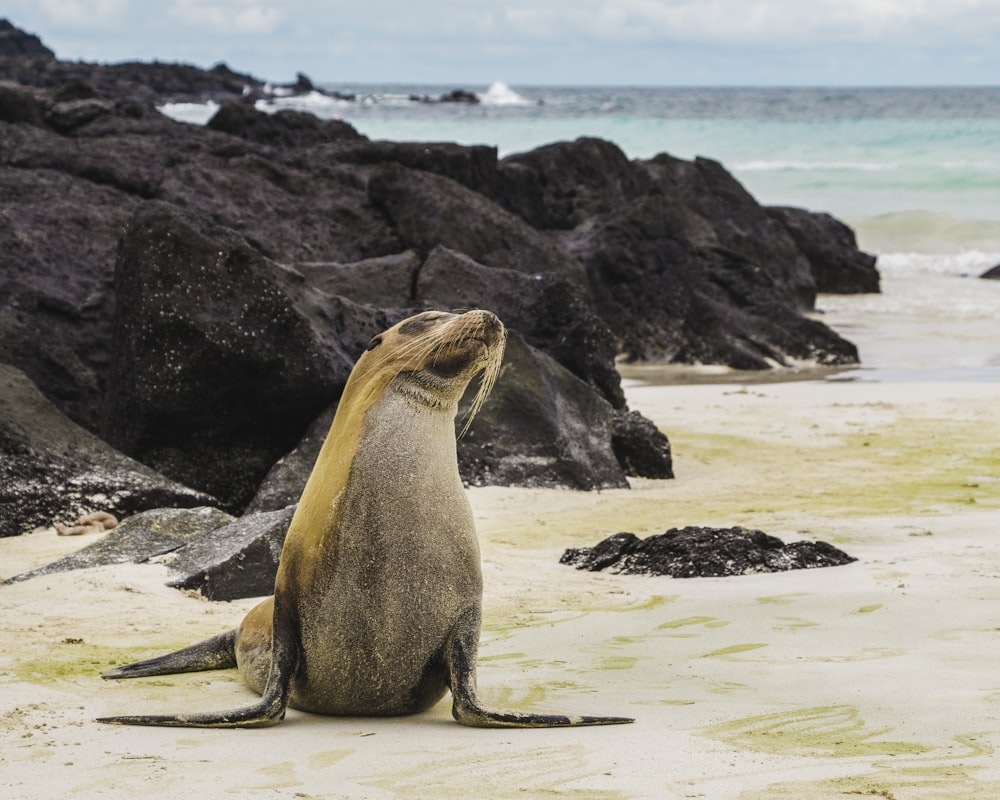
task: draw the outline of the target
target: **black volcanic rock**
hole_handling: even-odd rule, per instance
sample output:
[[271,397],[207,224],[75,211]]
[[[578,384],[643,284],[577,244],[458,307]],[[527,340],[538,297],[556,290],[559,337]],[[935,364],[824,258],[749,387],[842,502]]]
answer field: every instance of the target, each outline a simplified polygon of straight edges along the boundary
[[640,198],[609,215],[589,221],[571,233],[573,247],[587,267],[596,308],[617,336],[620,348],[633,360],[659,360],[683,363],[720,363],[739,369],[761,369],[788,364],[790,359],[809,359],[824,364],[856,363],[857,349],[825,326],[801,315],[793,301],[797,290],[760,263],[720,243],[716,231],[689,206],[665,195],[651,195]]
[[641,539],[628,532],[615,534],[588,548],[567,549],[559,562],[589,571],[607,570],[617,574],[664,575],[676,578],[719,577],[845,565],[857,560],[828,543],[803,541],[788,544],[761,531],[739,527],[727,528],[690,527],[671,529],[662,534]]
[[[625,473],[612,448],[613,407],[550,357],[528,346],[518,334],[511,332],[500,376],[488,400],[458,443],[459,467],[464,480],[473,485],[506,485],[584,489],[627,488]],[[467,392],[466,399],[460,406],[458,420],[460,428],[468,411],[471,392]]]
[[250,514],[223,524],[206,535],[202,535],[158,560],[179,575],[168,583],[171,587],[198,591],[209,600],[229,600],[273,594],[277,569],[285,537],[294,512],[294,507],[274,511]]
[[44,105],[31,91],[15,86],[7,86],[0,84],[0,122],[11,123],[25,123],[40,127],[43,123]]
[[197,591],[210,600],[228,600],[272,594],[280,553],[295,508],[288,508],[234,518],[214,507],[154,509],[131,516],[101,540],[42,567],[10,577],[2,583],[10,584],[44,575],[110,564],[154,562],[166,566],[170,574],[167,585],[176,588]]
[[454,181],[475,192],[492,197],[499,179],[496,147],[480,145],[462,145],[446,142],[412,142],[372,141],[361,139],[343,142],[315,151],[316,158],[327,158],[336,162],[362,165],[395,164],[415,170],[431,173]]
[[426,305],[414,299],[414,287],[422,261],[411,249],[400,253],[368,259],[346,264],[317,262],[295,264],[294,268],[303,275],[309,285],[327,293],[340,296],[355,302],[386,308],[407,308]]
[[273,511],[297,504],[331,426],[336,409],[335,403],[318,415],[309,426],[304,435],[297,445],[274,464],[261,482],[254,496],[245,509],[246,513]]
[[43,44],[37,35],[27,33],[17,28],[6,19],[0,19],[0,57],[23,56],[40,56],[54,59],[55,54]]
[[480,102],[479,97],[474,93],[466,90],[456,89],[438,97],[438,102],[447,103],[456,103],[477,104]]
[[854,232],[848,227],[828,214],[812,212],[800,208],[770,207],[766,211],[785,226],[800,249],[808,259],[818,292],[845,294],[879,292],[880,277],[875,267],[876,258],[859,250]]
[[[107,65],[80,61],[73,62],[57,60],[51,51],[39,42],[40,49],[32,44],[30,35],[9,27],[5,31],[1,20],[0,28],[0,80],[51,90],[70,84],[86,84],[94,90],[95,96],[141,103],[148,106],[170,102],[201,102],[209,99],[218,101],[265,95],[265,83],[249,75],[237,73],[221,63],[208,70],[187,64],[156,62],[126,62]],[[24,52],[7,52],[20,47]]]
[[537,176],[533,182],[541,194],[541,203],[514,201],[512,210],[522,210],[527,221],[538,228],[572,229],[587,219],[609,212],[649,191],[649,181],[643,171],[629,160],[616,144],[596,138],[583,137],[572,142],[560,142],[540,147],[529,152],[512,155],[503,160],[506,167],[516,166]]
[[349,124],[339,120],[321,120],[312,114],[284,108],[270,115],[243,102],[231,101],[222,105],[219,110],[209,121],[206,127],[212,130],[226,133],[256,142],[277,147],[304,147],[344,140],[365,139]]
[[120,518],[147,509],[167,505],[190,507],[214,502],[212,497],[182,485],[125,456],[75,424],[58,411],[18,369],[0,363],[0,536],[17,535],[56,523],[71,524],[79,517],[95,512],[108,512]]
[[217,495],[226,509],[237,509],[247,502],[272,464],[293,446],[310,420],[339,394],[360,348],[348,353],[340,334],[346,324],[365,340],[382,328],[382,318],[333,297],[295,296],[296,280],[285,275],[231,231],[169,204],[154,202],[143,205],[124,232],[115,273],[117,306],[110,380],[115,389],[106,396],[104,435],[119,448],[171,476]]
[[387,219],[404,248],[411,248],[425,257],[439,244],[462,253],[483,264],[528,273],[553,273],[571,277],[582,276],[583,271],[577,261],[563,252],[546,236],[487,197],[440,175],[387,163],[377,167],[368,184],[370,201]]
[[627,476],[663,479],[673,478],[672,457],[671,447],[667,436],[657,428],[653,422],[642,416],[639,412],[616,408],[612,421],[612,449]]
[[1000,280],[1000,263],[985,272],[979,277],[983,279],[994,280]]

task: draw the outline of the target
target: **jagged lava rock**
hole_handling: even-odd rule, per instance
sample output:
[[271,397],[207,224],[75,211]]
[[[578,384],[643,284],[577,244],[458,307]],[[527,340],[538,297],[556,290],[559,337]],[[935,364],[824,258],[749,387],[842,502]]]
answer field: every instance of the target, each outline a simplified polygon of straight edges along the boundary
[[344,140],[361,140],[365,138],[348,123],[338,120],[321,120],[310,113],[289,109],[283,109],[271,114],[260,111],[244,102],[231,101],[221,106],[207,124],[207,128],[263,144],[278,147],[304,147]]
[[[584,489],[625,488],[629,484],[611,446],[615,411],[612,406],[550,357],[528,346],[518,333],[511,331],[500,375],[490,397],[458,443],[460,473],[471,485],[506,485]],[[459,410],[459,425],[467,412],[469,393]]]
[[804,209],[787,207],[768,207],[767,212],[785,226],[800,249],[808,259],[818,292],[845,294],[864,293],[878,293],[880,289],[880,277],[876,267],[876,257],[859,250],[854,232],[847,226],[828,214],[812,212]]
[[438,244],[463,253],[480,263],[528,273],[550,273],[580,277],[584,274],[578,262],[564,253],[546,236],[484,195],[440,175],[385,162],[376,167],[368,183],[370,203],[386,217],[404,248],[409,248],[426,257]]
[[58,522],[69,523],[81,516],[98,511],[108,512],[120,518],[146,509],[169,505],[187,507],[214,503],[214,498],[173,481],[117,451],[67,418],[16,368],[0,363],[0,536],[17,535]]
[[[216,495],[226,510],[237,510],[248,501],[271,465],[294,445],[315,415],[339,395],[362,344],[385,325],[379,313],[330,296],[310,297],[297,276],[287,275],[247,245],[240,236],[197,215],[165,203],[153,202],[142,205],[124,233],[115,272],[117,303],[111,384],[115,388],[106,396],[105,436],[122,450],[168,474]],[[344,329],[357,339],[350,353],[345,349]]]
[[690,526],[680,529],[671,529],[662,534],[642,539],[629,532],[615,534],[603,540],[593,547],[567,549],[559,562],[590,571],[608,570],[613,573],[647,575],[667,575],[675,578],[718,577],[844,565],[857,560],[827,543],[802,541],[785,544],[779,539],[761,531],[739,527],[719,528]]
[[272,594],[283,543],[295,509],[290,507],[279,510],[250,514],[222,525],[209,534],[198,538],[157,560],[181,575],[167,584],[180,589],[196,590],[210,600],[228,600]]

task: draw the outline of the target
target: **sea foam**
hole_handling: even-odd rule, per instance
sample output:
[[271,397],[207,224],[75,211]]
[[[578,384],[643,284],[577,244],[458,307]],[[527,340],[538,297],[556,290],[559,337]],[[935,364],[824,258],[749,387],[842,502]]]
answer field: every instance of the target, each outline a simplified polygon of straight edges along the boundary
[[485,105],[498,106],[522,106],[531,105],[531,102],[515,91],[503,82],[497,81],[490,85],[486,91],[478,96],[481,103]]

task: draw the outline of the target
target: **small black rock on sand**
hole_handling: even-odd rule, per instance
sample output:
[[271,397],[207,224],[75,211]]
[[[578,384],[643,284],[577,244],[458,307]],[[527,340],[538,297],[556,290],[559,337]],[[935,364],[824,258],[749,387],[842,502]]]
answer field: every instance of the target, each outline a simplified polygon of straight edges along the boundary
[[758,530],[739,527],[719,528],[689,526],[642,539],[629,532],[616,533],[592,547],[567,549],[559,562],[590,571],[607,570],[614,573],[644,575],[667,575],[677,578],[730,576],[845,565],[857,560],[826,542],[803,541],[786,544],[779,539]]

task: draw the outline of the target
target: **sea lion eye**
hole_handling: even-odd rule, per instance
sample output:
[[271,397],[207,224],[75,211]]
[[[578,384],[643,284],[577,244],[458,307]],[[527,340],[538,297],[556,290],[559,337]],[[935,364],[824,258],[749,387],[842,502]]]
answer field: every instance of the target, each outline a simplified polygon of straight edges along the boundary
[[377,347],[382,343],[382,336],[376,336],[371,340],[366,348],[366,351],[370,351],[375,349]]

